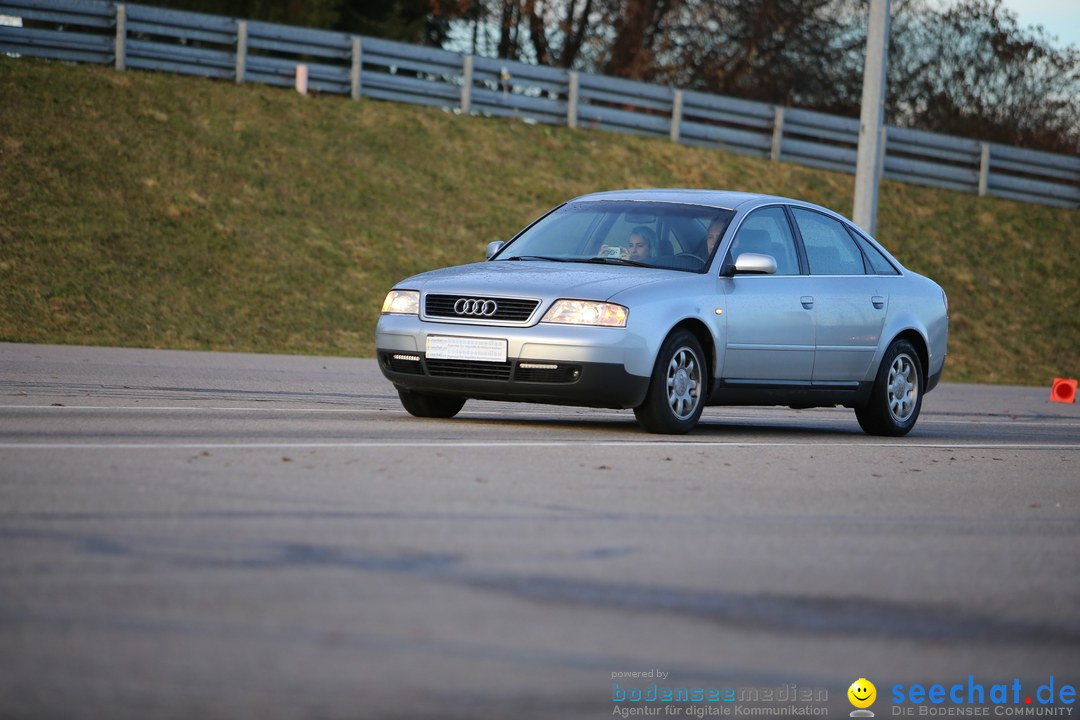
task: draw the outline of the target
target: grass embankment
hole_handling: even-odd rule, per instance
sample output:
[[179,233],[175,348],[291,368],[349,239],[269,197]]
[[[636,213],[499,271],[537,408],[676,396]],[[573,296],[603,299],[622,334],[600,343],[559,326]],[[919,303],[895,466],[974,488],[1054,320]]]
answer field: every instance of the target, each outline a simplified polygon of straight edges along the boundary
[[[291,91],[169,75],[0,57],[0,339],[11,341],[365,356],[373,353],[373,330],[384,293],[396,280],[418,271],[480,259],[486,242],[506,237],[553,205],[583,192],[626,187],[667,186],[734,188],[800,197],[850,213],[853,177],[629,136],[458,116],[435,109],[326,96],[304,98]],[[949,292],[953,316],[947,380],[1045,384],[1055,375],[1080,373],[1080,213],[885,182],[880,193],[879,238],[909,267],[937,279]]]

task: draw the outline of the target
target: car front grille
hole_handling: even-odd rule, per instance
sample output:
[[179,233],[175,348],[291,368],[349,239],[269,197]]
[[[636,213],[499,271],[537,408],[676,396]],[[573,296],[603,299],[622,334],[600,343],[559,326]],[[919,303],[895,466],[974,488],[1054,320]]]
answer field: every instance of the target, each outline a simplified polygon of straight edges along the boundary
[[[461,320],[507,322],[526,322],[540,304],[538,299],[490,297],[466,295],[428,294],[425,300],[425,314],[429,317],[447,318]],[[495,308],[491,314],[478,314],[458,313],[454,308],[461,301],[474,301],[470,304],[478,305],[487,302],[494,303]]]
[[433,376],[463,378],[498,380],[508,380],[511,372],[511,362],[483,362],[467,360],[426,359],[429,374]]

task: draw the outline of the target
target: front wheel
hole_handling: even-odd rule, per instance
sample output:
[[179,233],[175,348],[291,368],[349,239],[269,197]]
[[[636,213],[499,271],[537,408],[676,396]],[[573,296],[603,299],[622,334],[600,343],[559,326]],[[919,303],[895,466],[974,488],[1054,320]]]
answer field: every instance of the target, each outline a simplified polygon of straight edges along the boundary
[[686,330],[677,330],[666,339],[659,353],[644,403],[633,410],[640,425],[649,432],[665,434],[683,434],[691,430],[697,423],[703,410],[707,375],[702,348],[696,337]]
[[861,427],[867,434],[898,437],[906,435],[914,426],[921,409],[924,374],[914,347],[907,340],[895,340],[885,353],[867,404],[854,410]]
[[465,398],[451,396],[429,395],[415,392],[399,387],[398,392],[401,403],[407,412],[416,417],[431,418],[450,418],[456,415],[462,408],[466,402]]

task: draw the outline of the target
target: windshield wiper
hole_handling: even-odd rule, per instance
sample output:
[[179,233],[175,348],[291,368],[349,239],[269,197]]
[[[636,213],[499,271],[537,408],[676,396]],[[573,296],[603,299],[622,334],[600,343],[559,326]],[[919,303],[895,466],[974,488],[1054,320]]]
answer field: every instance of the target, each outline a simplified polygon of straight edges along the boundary
[[627,259],[606,257],[594,257],[592,258],[586,258],[575,260],[579,262],[605,264],[611,264],[642,267],[656,267],[649,264]]
[[523,255],[504,258],[499,258],[499,260],[512,261],[546,261],[564,263],[575,263],[579,262],[586,263],[611,264],[627,266],[648,267],[656,267],[649,264],[627,259],[603,257],[577,258],[563,258],[547,256],[533,255]]
[[515,256],[504,259],[508,261],[540,261],[563,262],[573,262],[573,260],[562,258],[534,255],[524,255],[520,256]]

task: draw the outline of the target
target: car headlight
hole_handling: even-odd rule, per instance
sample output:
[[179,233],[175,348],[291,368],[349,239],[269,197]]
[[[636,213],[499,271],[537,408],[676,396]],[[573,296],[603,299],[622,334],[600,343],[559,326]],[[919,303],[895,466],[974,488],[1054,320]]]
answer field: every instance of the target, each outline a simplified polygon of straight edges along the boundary
[[419,291],[405,290],[391,290],[387,295],[384,301],[381,312],[384,314],[404,314],[419,315],[420,295]]
[[625,327],[628,316],[628,308],[617,304],[611,303],[581,300],[572,300],[562,299],[555,302],[543,317],[542,322],[616,327]]

